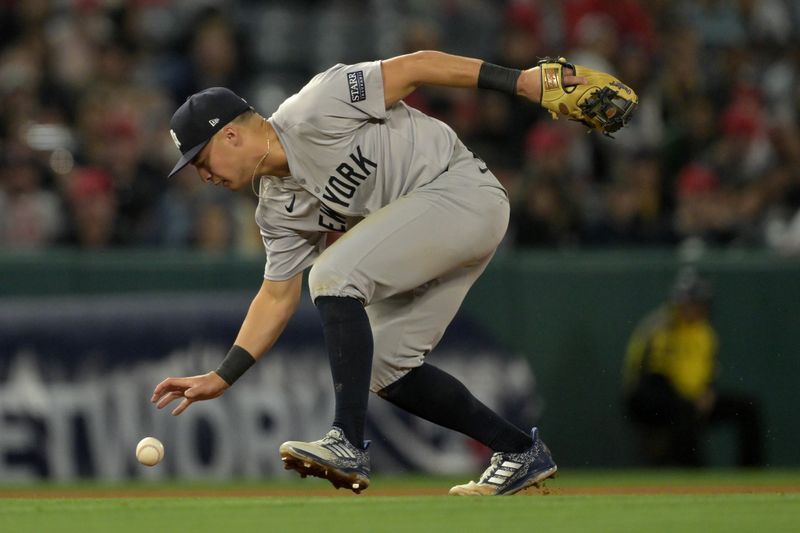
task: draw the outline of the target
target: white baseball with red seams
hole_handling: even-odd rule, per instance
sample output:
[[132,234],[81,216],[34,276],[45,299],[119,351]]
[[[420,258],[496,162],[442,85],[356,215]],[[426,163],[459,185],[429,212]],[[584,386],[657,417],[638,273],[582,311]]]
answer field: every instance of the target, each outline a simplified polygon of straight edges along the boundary
[[138,461],[145,466],[154,466],[161,462],[164,456],[165,451],[162,443],[159,439],[149,436],[140,440],[136,447],[136,456]]

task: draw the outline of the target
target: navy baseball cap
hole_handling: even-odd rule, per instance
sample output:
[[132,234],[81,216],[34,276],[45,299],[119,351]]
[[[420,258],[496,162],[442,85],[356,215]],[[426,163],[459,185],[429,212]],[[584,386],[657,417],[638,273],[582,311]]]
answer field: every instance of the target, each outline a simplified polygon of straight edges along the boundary
[[182,154],[180,158],[168,176],[171,177],[192,161],[208,142],[214,134],[239,115],[253,108],[242,98],[229,89],[221,87],[212,87],[194,94],[187,99],[173,114],[170,125],[170,133],[174,142]]

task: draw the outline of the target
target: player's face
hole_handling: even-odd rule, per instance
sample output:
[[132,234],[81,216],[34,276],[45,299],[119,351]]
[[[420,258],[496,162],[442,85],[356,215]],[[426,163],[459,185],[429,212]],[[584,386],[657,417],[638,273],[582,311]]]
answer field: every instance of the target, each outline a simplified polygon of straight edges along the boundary
[[237,149],[238,144],[229,142],[229,139],[218,134],[214,136],[204,148],[198,154],[192,162],[202,180],[207,183],[225,187],[231,190],[238,190],[249,181],[249,177],[244,175],[245,173],[241,163],[242,157]]

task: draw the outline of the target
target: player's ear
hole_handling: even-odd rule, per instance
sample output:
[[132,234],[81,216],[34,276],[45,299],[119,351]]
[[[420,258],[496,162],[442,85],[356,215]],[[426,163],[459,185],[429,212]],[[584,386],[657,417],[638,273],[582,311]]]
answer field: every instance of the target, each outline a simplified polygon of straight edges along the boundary
[[241,144],[242,140],[242,133],[240,129],[233,124],[229,124],[224,126],[220,133],[221,133],[223,138],[225,142],[233,146],[237,146]]

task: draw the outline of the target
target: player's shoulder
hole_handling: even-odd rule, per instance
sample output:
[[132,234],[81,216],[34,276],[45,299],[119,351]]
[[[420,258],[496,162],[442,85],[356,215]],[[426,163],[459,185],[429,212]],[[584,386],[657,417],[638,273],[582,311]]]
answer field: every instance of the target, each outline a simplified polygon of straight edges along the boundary
[[350,66],[350,65],[343,63],[337,63],[322,71],[317,74],[313,77],[311,81],[319,80],[327,78],[335,75],[342,72]]
[[338,63],[318,73],[308,82],[304,88],[312,87],[332,80],[336,80],[342,77],[352,76],[353,73],[359,71],[365,72],[373,69],[380,68],[380,61],[366,61],[352,64]]
[[315,132],[324,132],[328,135],[337,135],[343,132],[350,133],[353,129],[353,121],[361,121],[374,117],[381,118],[385,111],[382,92],[382,80],[379,61],[350,64],[338,63],[316,75],[303,86],[298,93],[291,96],[280,105],[272,117],[285,132],[293,128],[308,141]]
[[300,93],[308,92],[316,87],[331,81],[342,75],[351,65],[341,63],[337,63],[322,71],[313,76],[301,89]]
[[331,91],[325,89],[349,65],[338,63],[313,76],[299,91],[288,98],[276,109],[272,118],[278,120],[281,126],[287,128],[299,123],[308,122],[319,110],[321,103]]

